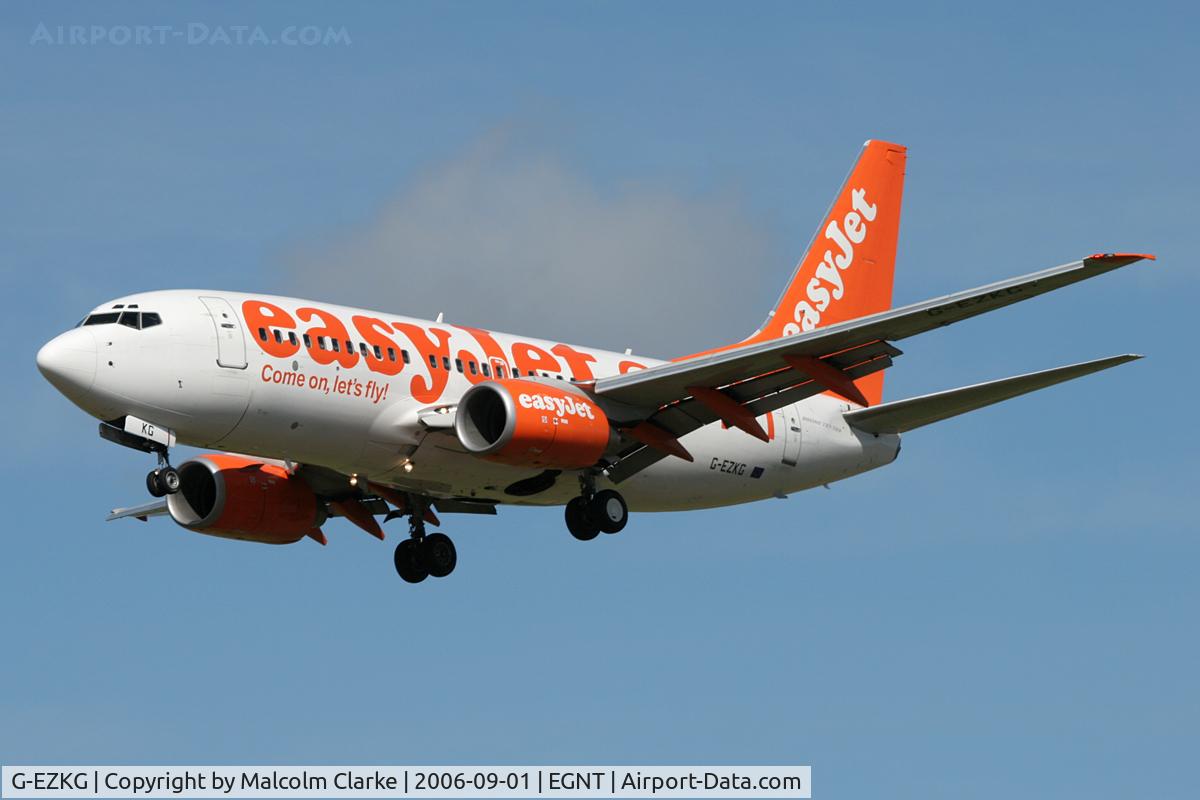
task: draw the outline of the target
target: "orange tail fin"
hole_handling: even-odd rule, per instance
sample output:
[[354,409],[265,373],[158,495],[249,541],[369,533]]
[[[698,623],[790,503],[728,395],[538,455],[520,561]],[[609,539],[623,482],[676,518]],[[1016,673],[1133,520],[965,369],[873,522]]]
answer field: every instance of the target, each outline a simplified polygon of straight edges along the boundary
[[[890,309],[906,159],[906,147],[882,141],[868,141],[795,271],[778,304],[760,330],[746,341],[759,341],[796,334]],[[872,404],[881,402],[883,375],[882,371],[854,382]]]

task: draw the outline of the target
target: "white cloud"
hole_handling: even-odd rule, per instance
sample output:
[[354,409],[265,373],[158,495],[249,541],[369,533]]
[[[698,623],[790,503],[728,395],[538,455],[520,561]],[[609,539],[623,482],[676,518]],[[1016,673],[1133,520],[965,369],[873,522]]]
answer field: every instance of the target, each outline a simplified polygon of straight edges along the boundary
[[[444,310],[447,321],[566,341],[670,358],[748,336],[766,314],[755,281],[767,260],[767,237],[731,196],[695,196],[659,187],[630,184],[608,192],[553,158],[518,155],[487,141],[404,186],[373,218],[360,226],[292,248],[283,260],[296,294],[427,319]],[[782,284],[787,266],[769,270]]]

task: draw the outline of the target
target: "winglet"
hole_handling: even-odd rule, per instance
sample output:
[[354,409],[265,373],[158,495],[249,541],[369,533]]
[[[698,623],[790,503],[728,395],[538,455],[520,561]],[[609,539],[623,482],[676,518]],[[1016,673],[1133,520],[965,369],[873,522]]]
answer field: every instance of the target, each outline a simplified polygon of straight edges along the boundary
[[1086,257],[1085,260],[1117,259],[1124,260],[1128,263],[1139,260],[1147,260],[1156,261],[1156,256],[1152,254],[1124,253],[1096,253]]

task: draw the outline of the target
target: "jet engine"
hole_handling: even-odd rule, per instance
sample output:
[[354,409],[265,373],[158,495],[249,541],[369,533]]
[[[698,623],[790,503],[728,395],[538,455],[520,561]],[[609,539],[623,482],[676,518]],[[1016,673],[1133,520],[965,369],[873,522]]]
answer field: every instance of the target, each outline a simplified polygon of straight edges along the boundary
[[455,431],[459,441],[467,451],[490,461],[516,466],[556,469],[575,469],[593,466],[609,445],[612,435],[607,417],[597,404],[581,391],[519,379],[480,382],[465,393],[458,404],[455,420]]
[[175,522],[191,530],[214,536],[273,544],[288,544],[298,541],[323,523],[325,512],[312,489],[301,479],[289,474],[283,467],[237,456],[218,454],[204,454],[177,467],[180,479],[179,491],[167,496],[168,511]]

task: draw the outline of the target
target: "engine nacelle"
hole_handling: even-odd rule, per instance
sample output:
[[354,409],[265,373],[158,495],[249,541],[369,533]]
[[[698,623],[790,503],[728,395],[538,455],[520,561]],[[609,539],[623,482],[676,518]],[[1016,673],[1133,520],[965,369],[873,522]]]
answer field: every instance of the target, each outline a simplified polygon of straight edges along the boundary
[[324,510],[313,491],[302,479],[292,476],[282,467],[242,457],[220,454],[206,454],[179,465],[180,487],[178,493],[167,495],[168,510],[175,522],[191,530],[214,536],[273,544],[286,544],[298,541],[324,521]]
[[599,459],[609,445],[612,434],[608,420],[601,408],[582,392],[519,379],[506,379],[480,383],[468,390],[458,404],[455,421],[455,430],[459,441],[467,451],[491,461],[516,466],[561,469],[589,468]]

